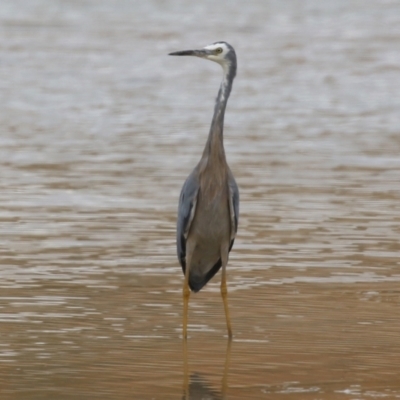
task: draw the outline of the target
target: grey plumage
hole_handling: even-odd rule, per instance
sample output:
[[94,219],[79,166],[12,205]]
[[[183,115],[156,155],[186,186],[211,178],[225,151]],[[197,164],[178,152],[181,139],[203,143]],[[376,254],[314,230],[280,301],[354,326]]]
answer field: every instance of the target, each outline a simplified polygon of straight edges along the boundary
[[[223,139],[224,116],[227,103],[236,73],[236,55],[233,47],[225,42],[217,42],[200,50],[190,50],[172,53],[170,55],[190,55],[208,59],[218,63],[222,66],[224,74],[215,104],[214,113],[207,141],[200,161],[186,180],[182,189],[179,201],[177,227],[177,248],[178,258],[185,276],[185,282],[193,292],[198,292],[222,267],[221,292],[223,297],[227,321],[229,337],[231,333],[226,295],[226,278],[225,271],[229,253],[232,248],[238,227],[239,205],[239,191],[232,173],[226,161]],[[188,288],[184,286],[184,337],[186,337],[186,317],[189,294]]]
[[[178,212],[177,229],[177,248],[178,258],[184,274],[186,271],[186,242],[188,235],[195,213],[200,183],[199,185],[198,172],[199,164],[189,176],[185,182],[180,195]],[[219,257],[211,268],[205,268],[201,271],[204,274],[189,274],[189,285],[191,290],[195,292],[199,292],[213,276],[218,272],[221,267],[221,257]],[[233,220],[231,220],[231,230],[234,226],[234,233],[236,234],[238,225],[239,205],[239,194],[238,187],[231,171],[228,169],[228,180],[229,194],[232,202],[233,210]],[[229,252],[232,248],[234,241],[234,236],[230,239]],[[231,207],[228,203],[230,213],[232,214]]]

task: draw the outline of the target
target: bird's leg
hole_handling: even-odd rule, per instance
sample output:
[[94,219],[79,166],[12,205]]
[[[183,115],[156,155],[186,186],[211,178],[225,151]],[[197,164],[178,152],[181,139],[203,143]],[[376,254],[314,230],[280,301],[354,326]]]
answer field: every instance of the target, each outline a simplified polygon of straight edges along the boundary
[[228,332],[228,336],[231,341],[232,337],[232,331],[230,319],[228,304],[227,294],[226,277],[225,270],[224,268],[222,274],[221,291],[221,295],[223,300],[225,312],[227,328]]
[[187,329],[188,311],[188,306],[190,294],[190,291],[187,280],[185,279],[183,290],[183,331],[182,333],[185,340],[187,339]]
[[188,311],[188,307],[190,294],[189,281],[189,272],[191,260],[191,252],[187,252],[189,253],[186,258],[186,264],[184,281],[183,290],[183,330],[182,335],[183,333],[183,339],[187,340],[187,329]]
[[232,339],[232,331],[229,313],[228,303],[227,296],[226,273],[226,267],[228,260],[228,247],[224,246],[222,249],[221,254],[222,270],[221,285],[220,290],[224,305],[228,335],[229,339]]

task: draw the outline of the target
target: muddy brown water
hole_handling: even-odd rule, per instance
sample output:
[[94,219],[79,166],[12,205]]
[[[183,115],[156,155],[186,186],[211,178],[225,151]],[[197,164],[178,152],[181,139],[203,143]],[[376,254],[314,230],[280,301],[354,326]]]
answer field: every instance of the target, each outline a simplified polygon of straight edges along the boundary
[[[204,2],[103,0],[94,2],[2,0],[0,8],[0,399],[221,399],[400,399],[400,4],[396,1],[288,1]],[[177,201],[182,183],[199,158],[206,139],[221,72],[219,66],[196,59],[166,57],[168,52],[206,45],[217,40],[228,40],[237,50],[239,70],[226,115],[225,142],[227,157],[241,190],[240,228],[228,267],[228,285],[234,340],[228,349],[218,276],[190,300],[188,349],[183,348],[181,336],[182,274],[175,255],[175,224]]]

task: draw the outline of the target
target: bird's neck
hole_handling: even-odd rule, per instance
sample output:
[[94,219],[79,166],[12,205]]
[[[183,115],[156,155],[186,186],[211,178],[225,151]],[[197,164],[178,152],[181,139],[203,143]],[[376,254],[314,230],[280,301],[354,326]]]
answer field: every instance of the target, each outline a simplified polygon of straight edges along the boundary
[[219,90],[215,105],[213,117],[207,142],[203,153],[203,157],[207,157],[209,163],[220,162],[225,162],[225,153],[223,143],[223,138],[224,116],[227,103],[232,87],[233,80],[236,73],[236,65],[223,65],[224,75]]

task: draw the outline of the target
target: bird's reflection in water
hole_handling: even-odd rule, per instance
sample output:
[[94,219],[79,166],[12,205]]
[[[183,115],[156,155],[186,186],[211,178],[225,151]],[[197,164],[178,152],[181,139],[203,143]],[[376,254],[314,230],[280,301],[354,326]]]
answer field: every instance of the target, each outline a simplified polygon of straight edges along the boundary
[[220,400],[224,399],[223,394],[211,387],[209,383],[200,375],[194,372],[190,377],[189,385],[186,392],[183,397],[183,400]]
[[222,377],[221,392],[212,387],[203,376],[197,373],[192,373],[189,378],[188,358],[187,347],[187,342],[185,339],[183,342],[184,377],[183,388],[183,395],[182,400],[223,400],[226,398],[227,384],[227,377],[229,368],[231,348],[231,340],[228,340],[225,359],[224,369]]

